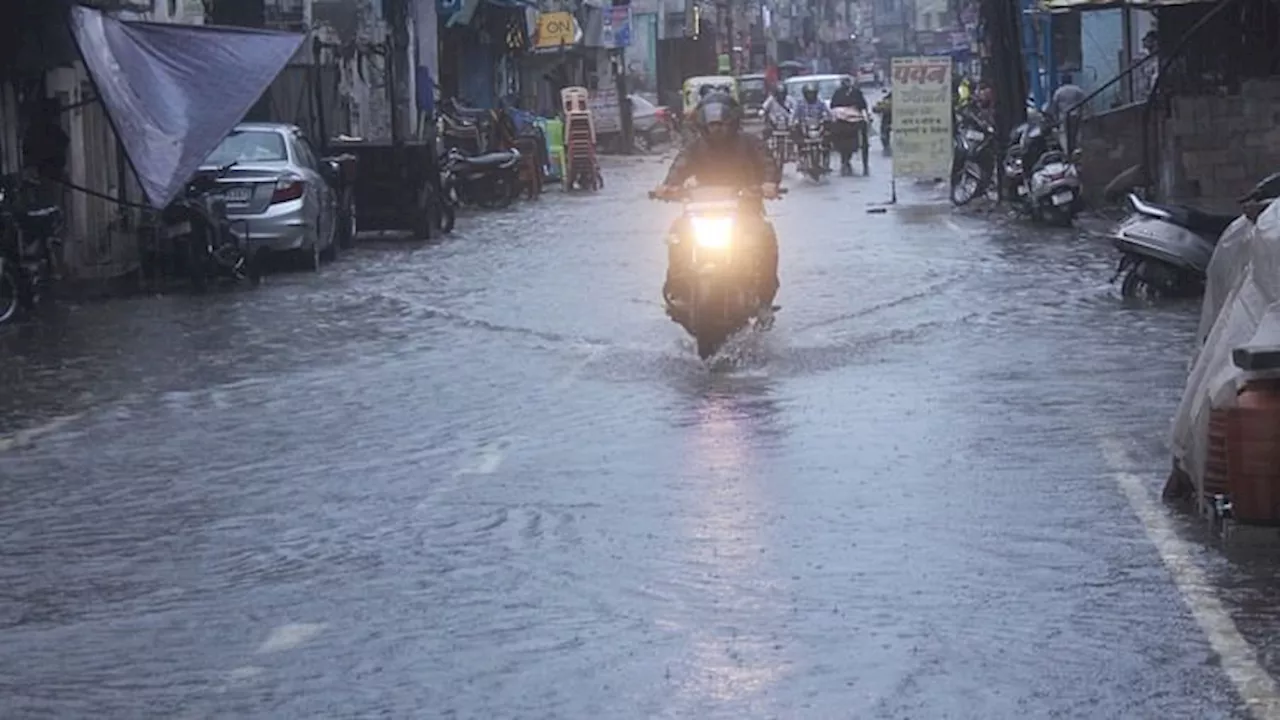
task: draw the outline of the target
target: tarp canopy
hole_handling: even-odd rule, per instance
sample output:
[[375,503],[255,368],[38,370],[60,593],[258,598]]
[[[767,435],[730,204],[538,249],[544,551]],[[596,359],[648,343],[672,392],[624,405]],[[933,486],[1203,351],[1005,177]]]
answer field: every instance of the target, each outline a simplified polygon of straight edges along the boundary
[[70,26],[86,66],[148,202],[156,208],[164,207],[177,195],[206,158],[253,106],[297,51],[305,37],[301,34],[251,29],[119,21],[91,8],[71,7]]
[[1233,364],[1232,353],[1238,347],[1280,347],[1280,202],[1275,202],[1262,212],[1255,225],[1242,217],[1226,230],[1218,242],[1207,272],[1207,283],[1197,339],[1204,342],[1193,351],[1193,360],[1182,399],[1173,423],[1171,442],[1174,456],[1180,466],[1191,478],[1198,491],[1203,489],[1209,451],[1209,417],[1211,409],[1232,407],[1247,375]]
[[1095,10],[1128,7],[1135,9],[1150,10],[1171,6],[1216,2],[1216,0],[1040,0],[1039,6],[1042,10],[1054,13],[1063,13],[1075,11]]

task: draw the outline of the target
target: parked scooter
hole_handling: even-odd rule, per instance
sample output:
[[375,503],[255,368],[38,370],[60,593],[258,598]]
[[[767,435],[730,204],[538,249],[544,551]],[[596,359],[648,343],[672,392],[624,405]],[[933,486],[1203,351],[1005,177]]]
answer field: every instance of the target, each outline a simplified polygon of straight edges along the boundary
[[1188,206],[1146,202],[1131,192],[1127,199],[1133,213],[1112,231],[1112,242],[1122,254],[1113,281],[1122,277],[1121,292],[1124,297],[1181,297],[1194,296],[1203,292],[1207,269],[1219,237],[1239,216],[1204,212]]
[[60,235],[64,222],[62,210],[55,206],[26,209],[19,197],[23,193],[16,185],[8,182],[0,185],[0,325],[10,322],[23,312],[28,312],[52,299],[57,250],[62,241]]
[[1060,146],[1051,124],[1042,113],[1031,109],[1028,113],[1028,121],[1016,130],[1017,140],[1006,154],[1005,166],[1007,182],[1016,182],[1013,196],[1018,204],[1036,220],[1070,227],[1082,203],[1081,183],[1074,158],[1069,158]]
[[455,148],[448,151],[441,160],[442,174],[442,191],[446,196],[460,203],[492,209],[506,208],[512,203],[520,188],[520,171],[521,153],[514,149],[490,153],[478,156],[467,156]]

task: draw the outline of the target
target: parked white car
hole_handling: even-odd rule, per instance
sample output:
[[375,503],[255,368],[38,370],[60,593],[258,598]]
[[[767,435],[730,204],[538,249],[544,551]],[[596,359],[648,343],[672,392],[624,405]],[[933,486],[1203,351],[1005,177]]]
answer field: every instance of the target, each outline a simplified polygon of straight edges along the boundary
[[327,178],[328,170],[300,129],[293,125],[270,123],[245,123],[237,126],[207,158],[202,170],[232,166],[219,181],[234,233],[248,240],[248,248],[297,254],[311,270],[318,270],[323,259],[329,259],[336,253],[338,233],[336,196]]

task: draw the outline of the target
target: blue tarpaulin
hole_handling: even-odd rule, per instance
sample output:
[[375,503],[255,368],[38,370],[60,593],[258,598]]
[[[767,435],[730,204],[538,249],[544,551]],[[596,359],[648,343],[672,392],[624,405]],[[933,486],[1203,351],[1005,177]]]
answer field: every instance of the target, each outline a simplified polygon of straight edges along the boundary
[[249,29],[120,21],[88,7],[74,6],[70,15],[71,29],[100,100],[117,133],[149,204],[163,208],[178,194],[206,158],[254,105],[297,51],[305,37],[301,34]]

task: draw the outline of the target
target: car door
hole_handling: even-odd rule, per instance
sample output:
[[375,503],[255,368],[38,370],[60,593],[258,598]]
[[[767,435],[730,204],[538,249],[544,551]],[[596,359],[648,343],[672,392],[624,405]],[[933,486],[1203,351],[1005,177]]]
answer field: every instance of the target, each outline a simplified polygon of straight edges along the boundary
[[332,238],[333,224],[335,220],[333,192],[320,170],[319,161],[308,140],[299,134],[293,136],[299,170],[304,174],[308,187],[308,191],[314,193],[313,197],[317,207],[317,234],[319,242],[325,247]]

